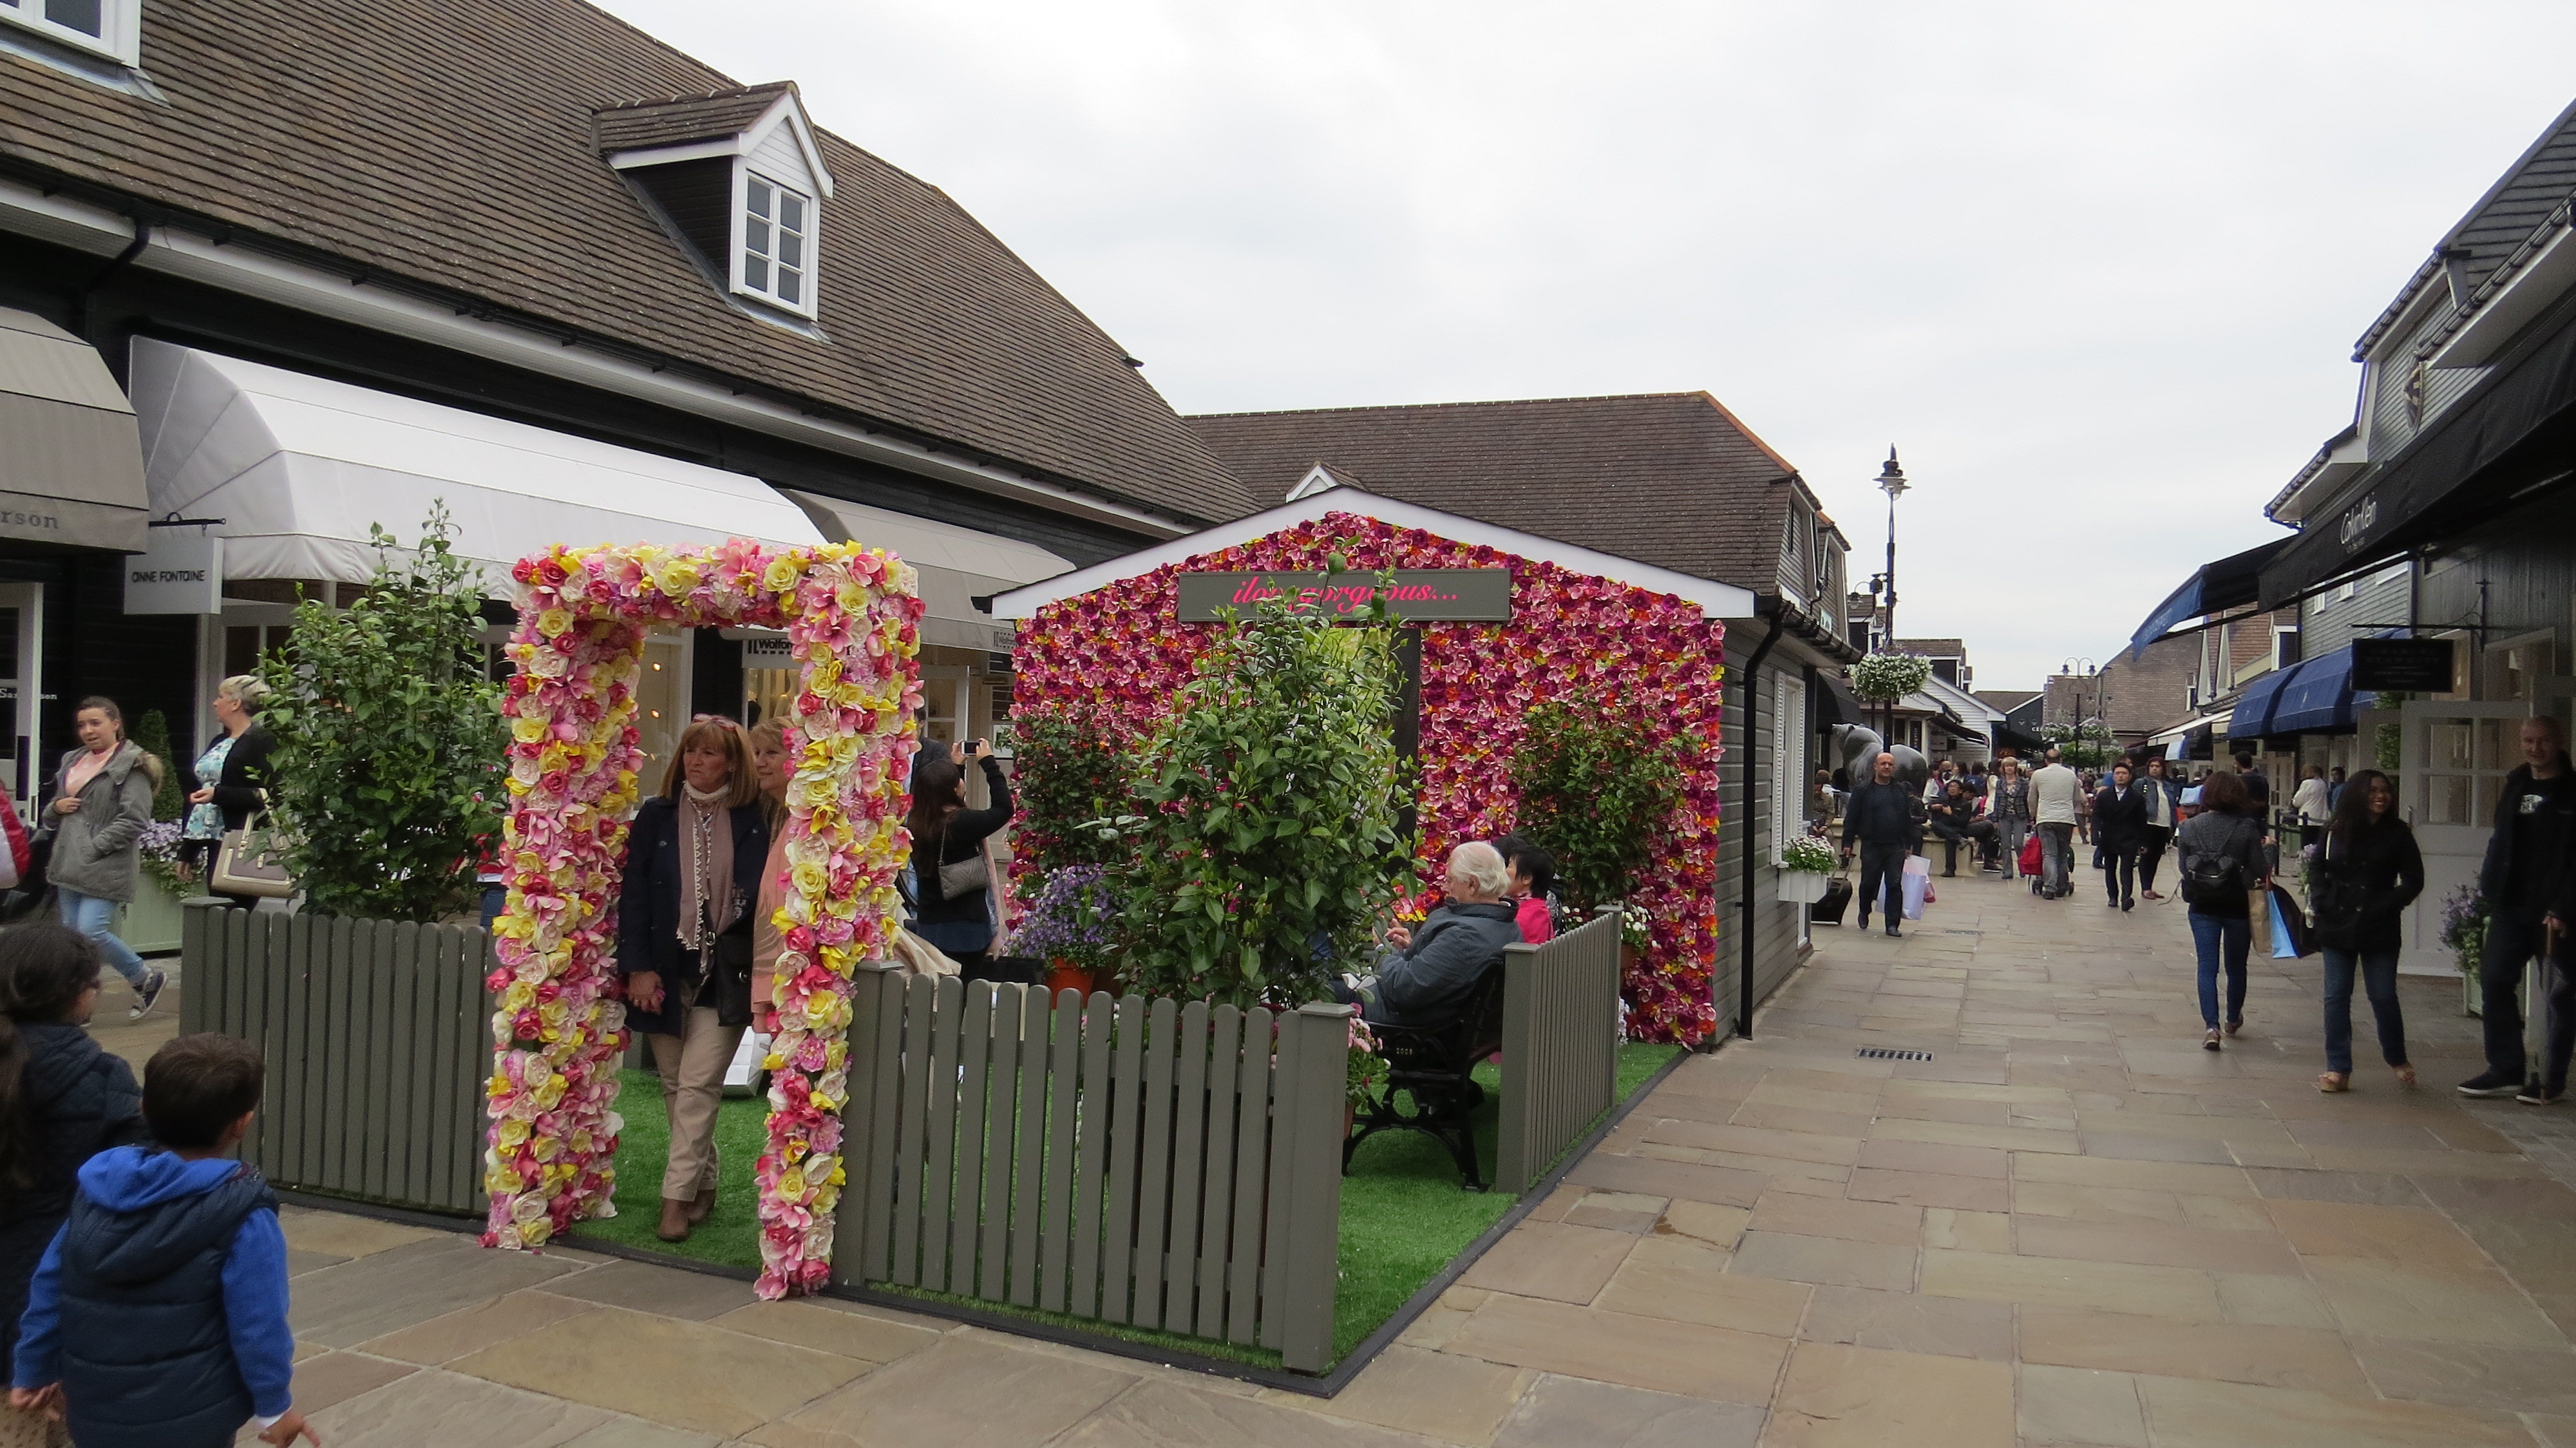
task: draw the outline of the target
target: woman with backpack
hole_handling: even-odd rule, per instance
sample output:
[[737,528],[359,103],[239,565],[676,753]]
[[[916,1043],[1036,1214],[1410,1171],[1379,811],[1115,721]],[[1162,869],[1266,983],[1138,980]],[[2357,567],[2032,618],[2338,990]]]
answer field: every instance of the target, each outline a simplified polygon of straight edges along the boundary
[[[2216,772],[2203,787],[2202,810],[2183,826],[2177,836],[2183,891],[2197,952],[2199,996],[2205,1025],[2204,1050],[2221,1050],[2222,1033],[2233,1036],[2241,1029],[2252,927],[2251,896],[2269,886],[2261,824],[2256,804],[2240,776]],[[2217,981],[2222,966],[2227,977],[2226,1011],[2222,1022]]]
[[2395,783],[2379,770],[2365,770],[2349,779],[2325,833],[2313,905],[2314,931],[2325,962],[2324,1008],[2327,1070],[2318,1077],[2318,1089],[2329,1094],[2348,1091],[2353,1070],[2351,1004],[2357,974],[2371,1003],[2384,1060],[2402,1087],[2415,1087],[2416,1074],[2408,1059],[2396,979],[2402,936],[2400,914],[2423,890],[2426,870],[2410,826],[2397,816]]
[[[148,1141],[136,1079],[125,1061],[106,1052],[85,1030],[100,990],[101,953],[91,939],[67,927],[33,922],[0,932],[0,1361],[13,1350],[35,1269],[70,1210],[78,1169],[102,1149]],[[0,1406],[0,1444],[63,1443],[61,1431],[36,1415]]]

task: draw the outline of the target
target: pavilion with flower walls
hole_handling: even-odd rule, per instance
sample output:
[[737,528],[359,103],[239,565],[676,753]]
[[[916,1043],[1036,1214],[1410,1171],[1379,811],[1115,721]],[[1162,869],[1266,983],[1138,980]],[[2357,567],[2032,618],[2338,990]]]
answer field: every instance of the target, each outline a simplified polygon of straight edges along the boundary
[[585,1218],[609,1215],[621,1118],[615,1110],[620,1056],[629,1041],[615,975],[614,909],[640,783],[636,680],[648,630],[722,625],[785,630],[803,682],[784,712],[795,775],[787,793],[785,947],[778,959],[767,1144],[758,1168],[762,1296],[814,1291],[829,1277],[833,1216],[842,1180],[840,1112],[847,1101],[851,975],[861,961],[882,956],[901,919],[897,885],[909,842],[901,823],[920,692],[916,662],[922,607],[912,569],[892,555],[849,543],[774,549],[737,538],[710,548],[554,547],[518,562],[519,624],[507,649],[516,669],[502,707],[510,729],[504,913],[494,924],[494,1061],[488,1088],[487,1245],[539,1248]]
[[1213,630],[1214,609],[1315,581],[1337,552],[1355,585],[1392,570],[1396,613],[1419,632],[1418,790],[1421,886],[1434,887],[1449,848],[1515,827],[1509,765],[1530,710],[1547,702],[1600,701],[1636,721],[1646,743],[1686,740],[1679,806],[1662,825],[1652,858],[1633,878],[1626,905],[1648,919],[1648,941],[1623,981],[1632,1038],[1696,1044],[1723,1027],[1728,1008],[1713,997],[1723,891],[1717,868],[1726,618],[1752,613],[1746,590],[1342,486],[1225,525],[997,596],[995,616],[1021,620],[1015,654],[1014,711],[1085,708],[1142,733],[1178,690]]

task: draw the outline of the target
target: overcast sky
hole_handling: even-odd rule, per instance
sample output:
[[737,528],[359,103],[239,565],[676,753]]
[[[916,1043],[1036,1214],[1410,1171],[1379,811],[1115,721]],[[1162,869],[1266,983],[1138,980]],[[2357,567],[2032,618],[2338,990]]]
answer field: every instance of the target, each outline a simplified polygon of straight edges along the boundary
[[606,0],[607,8],[745,81],[796,79],[819,123],[944,188],[1147,364],[1147,374],[1181,412],[1708,389],[1801,471],[1851,537],[1856,581],[1879,567],[1886,506],[1870,483],[1893,442],[1916,486],[1899,507],[1900,632],[1966,638],[1981,687],[2032,687],[2070,655],[2104,659],[2192,567],[2271,536],[2259,508],[2353,412],[2351,345],[2440,237],[2576,94],[2576,4],[2551,3],[1763,4],[1132,3],[891,5],[872,0]]

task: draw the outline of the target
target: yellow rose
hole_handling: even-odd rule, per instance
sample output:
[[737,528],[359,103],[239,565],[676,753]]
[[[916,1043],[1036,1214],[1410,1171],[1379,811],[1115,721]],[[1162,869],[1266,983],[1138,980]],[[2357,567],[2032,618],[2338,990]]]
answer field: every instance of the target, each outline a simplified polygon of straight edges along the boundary
[[781,1196],[790,1201],[797,1201],[802,1199],[807,1189],[803,1172],[791,1166],[780,1174],[777,1189]]
[[521,715],[513,720],[511,726],[512,737],[519,743],[533,744],[545,738],[550,731],[550,725],[544,718]]
[[785,593],[795,589],[802,576],[804,565],[794,556],[780,556],[772,560],[763,571],[762,583],[770,592]]
[[513,1167],[505,1165],[492,1169],[486,1186],[492,1195],[514,1194],[525,1189],[525,1182]]
[[[551,1110],[560,1103],[565,1093],[565,1083],[560,1075],[548,1077],[532,1090],[532,1096],[540,1110]],[[541,1155],[546,1153],[550,1147],[550,1143],[540,1143]]]
[[519,1226],[522,1243],[525,1247],[534,1248],[542,1245],[552,1235],[551,1219],[541,1216]]
[[506,1149],[514,1149],[526,1140],[530,1131],[529,1123],[513,1119],[501,1122],[497,1134],[498,1145]]
[[572,627],[573,617],[569,611],[558,607],[544,610],[539,614],[537,622],[540,633],[548,637],[560,637]]
[[654,572],[654,585],[665,595],[676,598],[684,596],[697,586],[700,576],[697,560],[686,557],[672,558]]
[[502,1008],[514,1014],[524,1010],[536,1002],[536,993],[533,987],[524,981],[512,983],[502,994]]

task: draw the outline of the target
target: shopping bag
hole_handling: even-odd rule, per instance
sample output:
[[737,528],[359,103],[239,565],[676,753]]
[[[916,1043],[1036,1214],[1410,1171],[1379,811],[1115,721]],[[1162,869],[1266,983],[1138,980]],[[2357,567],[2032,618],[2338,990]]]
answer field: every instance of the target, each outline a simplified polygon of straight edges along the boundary
[[1921,920],[1930,886],[1930,862],[1928,857],[1908,855],[1903,868],[1903,918],[1910,920]]
[[2043,841],[2036,832],[2027,838],[2020,852],[2018,863],[2019,872],[2025,875],[2035,876],[2044,872]]
[[2272,957],[2276,959],[2296,959],[2310,953],[2303,913],[2285,887],[2273,885],[2268,900],[2272,942]]

